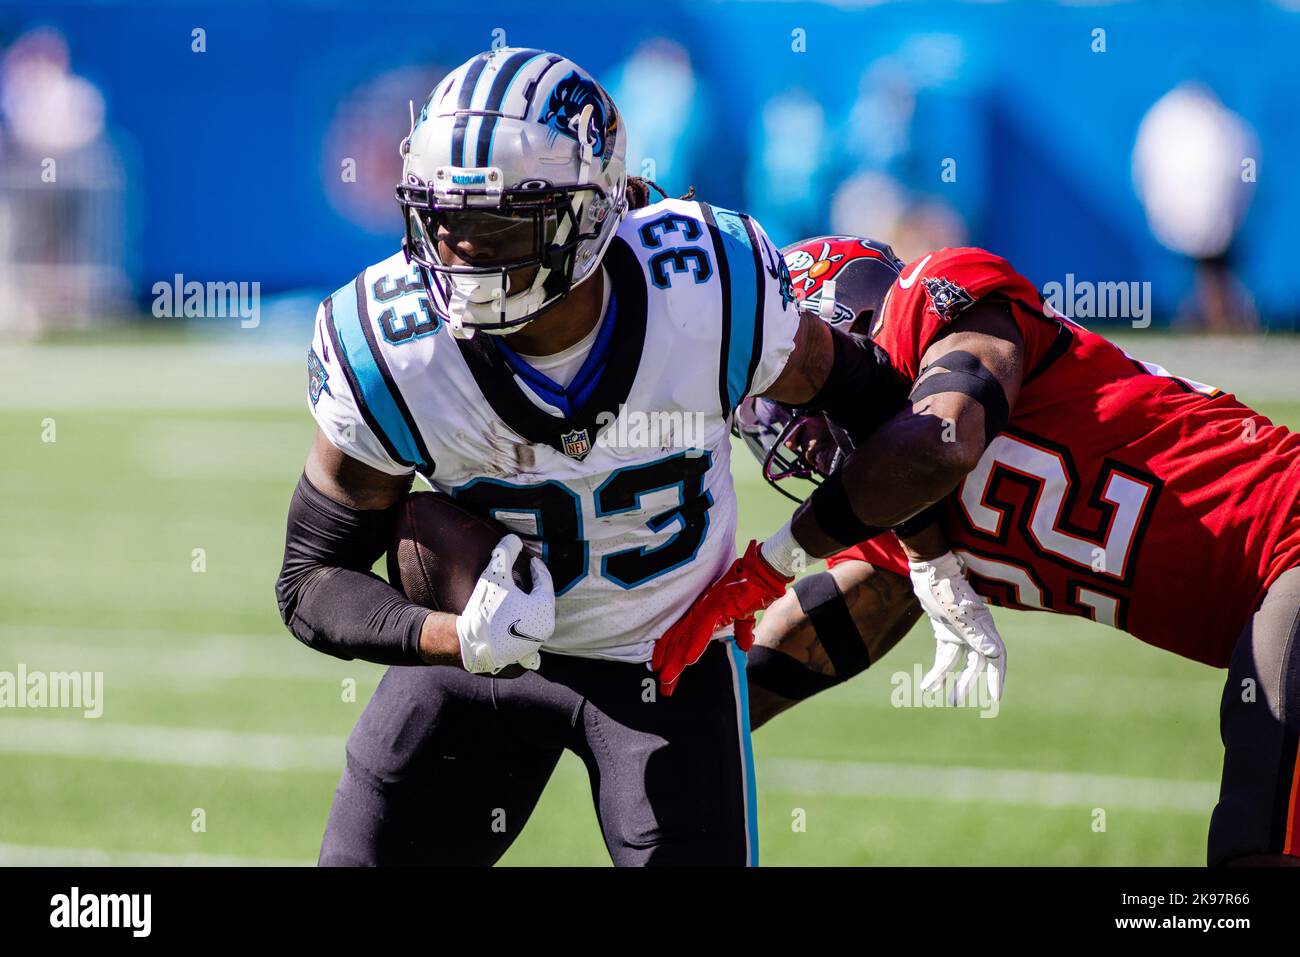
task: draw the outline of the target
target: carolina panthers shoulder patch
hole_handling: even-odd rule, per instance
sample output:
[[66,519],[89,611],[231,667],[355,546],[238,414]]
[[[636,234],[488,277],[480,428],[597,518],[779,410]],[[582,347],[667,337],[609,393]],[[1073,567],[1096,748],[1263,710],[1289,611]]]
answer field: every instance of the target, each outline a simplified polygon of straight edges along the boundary
[[322,393],[332,395],[328,382],[329,375],[316,353],[313,346],[308,348],[307,359],[307,365],[309,376],[309,398],[314,409]]

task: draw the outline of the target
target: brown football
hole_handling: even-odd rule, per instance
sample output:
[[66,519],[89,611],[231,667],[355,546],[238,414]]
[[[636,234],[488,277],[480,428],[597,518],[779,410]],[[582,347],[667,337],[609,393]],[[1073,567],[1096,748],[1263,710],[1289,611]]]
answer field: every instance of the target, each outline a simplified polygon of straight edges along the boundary
[[[435,610],[459,614],[463,610],[481,573],[487,566],[492,550],[509,530],[496,521],[468,511],[444,493],[416,492],[407,496],[401,506],[393,541],[389,547],[387,565],[389,582],[401,590],[410,601]],[[514,565],[514,580],[530,590],[529,555],[525,549]]]

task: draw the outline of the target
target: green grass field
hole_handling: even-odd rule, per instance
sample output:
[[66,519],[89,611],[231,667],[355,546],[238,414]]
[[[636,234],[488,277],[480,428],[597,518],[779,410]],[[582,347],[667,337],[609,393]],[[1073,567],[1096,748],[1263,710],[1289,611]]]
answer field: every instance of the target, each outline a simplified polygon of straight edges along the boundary
[[[103,671],[104,714],[94,721],[68,710],[0,710],[0,863],[313,862],[343,755],[343,742],[382,672],[378,666],[337,661],[299,646],[278,621],[272,587],[281,555],[284,511],[312,435],[297,344],[240,349],[220,344],[138,341],[0,349],[0,583],[0,669]],[[931,660],[932,642],[920,627],[864,676],[779,718],[756,735],[763,864],[1200,864],[1220,767],[1217,710],[1222,674],[1147,647],[1125,635],[1074,619],[998,611],[998,620],[1012,652],[1012,670],[1001,714],[986,721],[975,711],[892,707],[890,677]],[[527,830],[505,859],[510,864],[606,864],[584,770],[566,755]],[[744,539],[773,529],[788,511],[741,451],[735,456]],[[1300,403],[1259,402],[1278,421],[1300,424]],[[1155,340],[1141,355],[1204,378],[1163,358]],[[344,700],[347,680],[356,680],[356,700]],[[198,548],[207,570],[194,571]],[[206,829],[191,825],[201,808]]]

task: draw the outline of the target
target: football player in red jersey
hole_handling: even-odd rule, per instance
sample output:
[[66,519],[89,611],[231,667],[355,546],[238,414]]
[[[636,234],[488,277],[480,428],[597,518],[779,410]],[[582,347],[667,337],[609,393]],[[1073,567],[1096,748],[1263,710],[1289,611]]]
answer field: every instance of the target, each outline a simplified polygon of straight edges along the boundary
[[[972,588],[995,604],[1084,616],[1129,632],[1145,642],[1229,671],[1220,712],[1225,755],[1221,796],[1210,825],[1209,863],[1300,863],[1300,438],[1218,389],[1175,377],[1058,314],[1004,259],[979,249],[941,249],[904,266],[867,241],[830,237],[800,243],[785,252],[804,306],[865,329],[911,392],[893,417],[869,433],[848,436],[808,410],[794,410],[784,431],[778,408],[761,403],[740,410],[741,427],[763,449],[768,477],[797,473],[826,477],[786,526],[749,551],[676,625],[658,663],[672,669],[702,626],[743,618],[779,597],[759,627],[748,667],[754,725],[861,670],[903,637],[923,607],[934,621],[940,652],[928,682],[967,654],[963,688],[985,662],[1000,684],[1007,660]],[[801,554],[829,558],[830,569],[781,594]],[[845,271],[854,259],[889,281],[864,282]]]

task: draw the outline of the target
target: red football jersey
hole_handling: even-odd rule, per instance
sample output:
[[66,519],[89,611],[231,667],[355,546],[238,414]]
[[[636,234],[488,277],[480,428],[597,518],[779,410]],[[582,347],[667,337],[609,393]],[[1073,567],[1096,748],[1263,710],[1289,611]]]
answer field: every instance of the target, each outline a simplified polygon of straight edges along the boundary
[[[1237,638],[1270,584],[1285,570],[1300,563],[1300,438],[1218,389],[1175,377],[1161,367],[1134,359],[1103,337],[1057,315],[1033,287],[1004,260],[981,249],[939,250],[907,266],[891,290],[871,335],[909,382],[918,376],[922,356],[946,324],[977,299],[992,296],[1007,303],[1024,339],[1024,381],[1008,425],[990,444],[979,464],[944,503],[946,531],[978,591],[994,604],[1082,615],[1127,631],[1149,643],[1215,666],[1226,666]],[[837,555],[835,559],[858,558],[906,574],[906,561],[895,537],[889,533]]]

